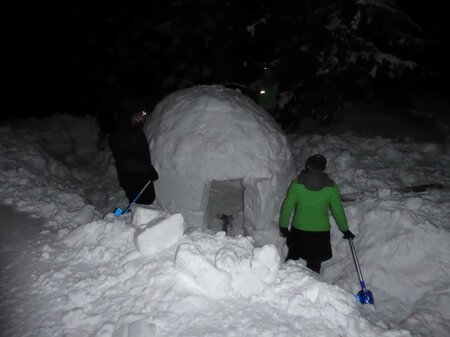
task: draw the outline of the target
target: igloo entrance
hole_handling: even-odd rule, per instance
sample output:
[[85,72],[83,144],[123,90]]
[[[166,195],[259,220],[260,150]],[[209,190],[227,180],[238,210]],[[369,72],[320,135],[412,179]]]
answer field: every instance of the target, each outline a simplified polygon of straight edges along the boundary
[[232,236],[241,235],[245,235],[244,222],[244,187],[241,179],[235,179],[231,180],[214,180],[210,183],[209,194],[206,213],[205,214],[207,218],[206,221],[208,229],[214,232],[223,231],[223,227],[224,221],[217,216],[221,215],[232,216],[232,230],[228,235]]

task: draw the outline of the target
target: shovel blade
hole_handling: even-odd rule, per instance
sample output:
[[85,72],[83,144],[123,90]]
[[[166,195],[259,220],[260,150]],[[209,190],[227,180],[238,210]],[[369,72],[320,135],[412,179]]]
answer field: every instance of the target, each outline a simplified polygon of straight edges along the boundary
[[373,295],[371,291],[366,289],[365,290],[361,289],[356,295],[357,300],[362,304],[374,304],[374,300]]
[[114,215],[117,217],[123,214],[123,212],[121,208],[116,208],[114,211]]

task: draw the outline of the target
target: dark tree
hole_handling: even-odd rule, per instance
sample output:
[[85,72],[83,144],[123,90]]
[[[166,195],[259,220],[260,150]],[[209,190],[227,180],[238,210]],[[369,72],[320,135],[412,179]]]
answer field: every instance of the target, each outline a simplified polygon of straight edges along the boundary
[[[411,90],[411,83],[423,83],[425,78],[430,82],[442,75],[442,66],[446,72],[448,51],[438,55],[439,67],[432,57],[442,44],[448,24],[430,24],[431,20],[417,23],[411,18],[421,11],[409,2],[389,0],[313,0],[305,0],[277,2],[266,0],[232,1],[200,0],[148,1],[116,1],[100,4],[89,1],[61,1],[54,4],[36,2],[30,6],[23,41],[32,52],[26,62],[26,70],[34,75],[30,87],[38,88],[34,95],[41,105],[52,105],[54,110],[70,110],[84,113],[113,110],[122,101],[130,98],[154,103],[175,90],[198,84],[236,84],[244,89],[261,74],[262,65],[272,65],[281,87],[281,112],[276,118],[287,131],[294,131],[305,118],[317,124],[331,122],[338,118],[341,102],[346,99],[372,100],[389,93]],[[44,86],[37,78],[51,79]],[[433,0],[438,8],[441,0]]]

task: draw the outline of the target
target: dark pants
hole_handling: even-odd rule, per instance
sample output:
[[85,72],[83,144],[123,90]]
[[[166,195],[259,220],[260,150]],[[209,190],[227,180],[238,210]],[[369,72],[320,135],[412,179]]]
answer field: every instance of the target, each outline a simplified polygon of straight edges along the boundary
[[[306,260],[306,267],[318,273],[320,273],[322,261],[318,260]],[[285,261],[292,260],[297,260],[301,257],[296,256],[290,252],[292,251],[290,249],[288,253],[288,254],[285,260]]]
[[315,272],[320,273],[321,263],[331,258],[332,254],[330,240],[330,231],[322,232],[316,232],[304,231],[293,228],[291,228],[290,234],[286,241],[289,249],[286,261],[291,259],[293,260],[304,259],[307,263],[307,267]]
[[320,274],[321,266],[321,261],[305,261],[307,262],[306,266],[310,269]]

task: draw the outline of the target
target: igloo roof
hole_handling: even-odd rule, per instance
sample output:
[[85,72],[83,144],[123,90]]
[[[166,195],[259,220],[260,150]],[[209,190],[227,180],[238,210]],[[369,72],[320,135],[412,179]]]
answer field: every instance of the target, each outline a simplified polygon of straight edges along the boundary
[[286,156],[287,145],[285,137],[271,117],[251,100],[237,91],[219,86],[198,86],[179,91],[165,98],[156,108],[147,124],[153,161],[160,169],[167,168],[180,172],[183,176],[198,180],[242,178],[247,176],[260,177],[268,177],[276,168],[276,162]]
[[160,180],[156,182],[157,198],[164,205],[176,205],[186,209],[199,210],[204,206],[204,184],[214,180],[243,179],[276,179],[287,172],[290,180],[295,173],[291,152],[288,147],[286,137],[270,115],[247,97],[235,90],[219,86],[196,86],[173,93],[162,100],[156,107],[146,125],[145,130],[149,139],[153,164],[160,174]]

